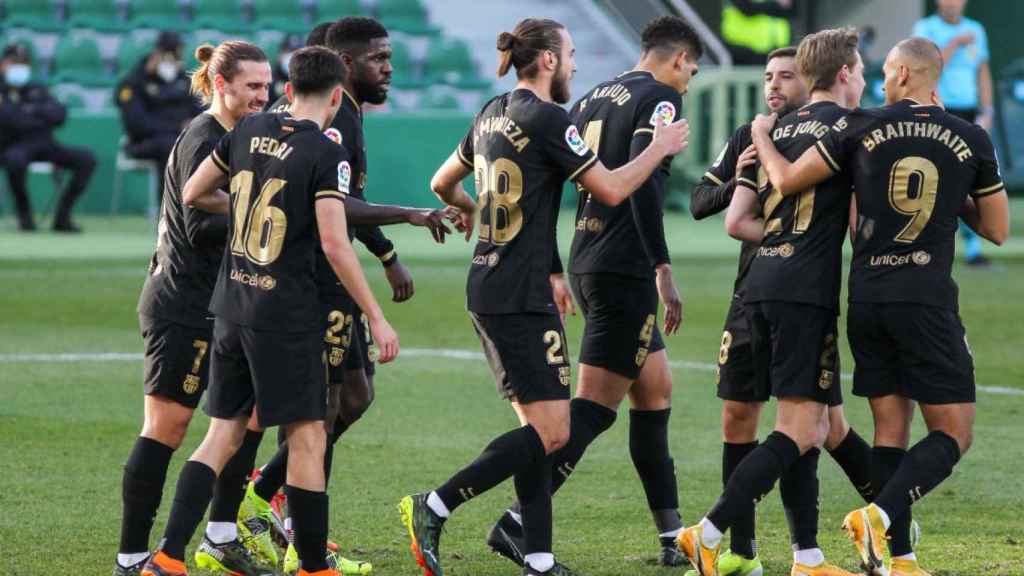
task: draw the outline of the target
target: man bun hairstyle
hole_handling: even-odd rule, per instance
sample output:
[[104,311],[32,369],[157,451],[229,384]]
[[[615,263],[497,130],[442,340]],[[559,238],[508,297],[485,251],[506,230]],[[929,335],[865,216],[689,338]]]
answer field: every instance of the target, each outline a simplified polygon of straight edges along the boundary
[[359,50],[368,46],[371,40],[379,38],[385,38],[389,36],[387,29],[378,21],[372,18],[359,16],[349,16],[340,19],[332,24],[327,31],[325,45],[336,52]]
[[852,70],[857,63],[859,38],[855,29],[851,27],[825,30],[806,36],[799,44],[796,55],[798,73],[802,76],[812,92],[816,90],[830,90],[834,84],[837,73],[845,66]]
[[224,41],[216,47],[206,44],[197,47],[194,54],[199,66],[191,73],[191,93],[199,97],[205,106],[213,102],[214,80],[217,75],[222,76],[226,81],[231,82],[240,69],[241,61],[268,62],[267,56],[258,46],[244,41]]
[[294,52],[288,66],[289,78],[294,94],[301,95],[324,95],[345,82],[345,67],[338,55],[325,47],[304,47]]
[[694,60],[698,60],[703,56],[704,46],[696,30],[684,19],[677,16],[667,15],[652,19],[644,29],[641,36],[642,53],[656,52],[660,57],[666,57],[685,49]]
[[551,51],[560,57],[562,43],[561,30],[565,27],[558,22],[550,19],[528,18],[519,22],[512,32],[503,32],[498,35],[496,45],[499,57],[497,76],[502,78],[514,66],[519,79],[526,79],[535,77],[538,71],[537,56],[545,51]]

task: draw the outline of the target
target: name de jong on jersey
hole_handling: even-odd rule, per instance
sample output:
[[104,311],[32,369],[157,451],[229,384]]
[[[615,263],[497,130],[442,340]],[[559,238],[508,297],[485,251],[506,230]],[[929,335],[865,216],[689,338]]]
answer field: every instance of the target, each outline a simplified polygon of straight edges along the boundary
[[563,108],[538,98],[531,90],[518,89],[493,98],[485,105],[457,149],[458,157],[464,165],[474,171],[479,210],[479,234],[467,282],[467,306],[470,311],[483,314],[534,313],[558,313],[553,301],[549,279],[557,253],[555,231],[563,184],[567,180],[575,180],[597,161],[597,157],[584,142]]
[[315,247],[318,242],[315,202],[322,200],[343,200],[348,194],[352,179],[352,170],[347,152],[324,135],[314,121],[293,119],[288,113],[262,113],[243,118],[231,133],[222,138],[212,154],[213,161],[230,176],[231,212],[223,261],[210,309],[218,316],[248,327],[282,332],[316,330],[323,326],[315,282]]
[[957,287],[951,276],[959,215],[969,194],[976,198],[1005,190],[992,143],[983,128],[966,122],[937,107],[904,100],[889,106],[871,110],[857,109],[842,118],[818,144],[818,151],[833,170],[851,174],[856,198],[858,219],[849,283],[849,300],[861,302],[912,302],[953,309],[957,307]]
[[[663,226],[663,210],[665,187],[670,170],[671,158],[666,158],[661,165],[628,200],[615,207],[606,205],[593,198],[578,183],[579,198],[576,221],[576,231],[572,242],[570,270],[573,274],[592,273],[613,273],[642,278],[654,277],[654,266],[670,262]],[[650,72],[632,71],[598,85],[577,102],[569,115],[583,135],[583,139],[609,170],[617,169],[642,153],[651,142],[656,124],[668,125],[676,119],[681,106],[681,95],[671,87],[656,80]]]
[[[783,301],[809,304],[838,310],[842,265],[841,250],[848,224],[851,184],[846,174],[839,174],[807,190],[785,197],[770,184],[763,167],[748,166],[740,177],[747,181],[757,181],[765,224],[765,235],[751,264],[746,289],[746,302]],[[819,140],[848,111],[830,100],[809,104],[781,118],[771,132],[773,142],[780,153],[792,163]]]
[[195,117],[177,138],[168,160],[164,175],[164,194],[158,232],[157,246],[150,262],[147,278],[140,296],[138,311],[142,314],[200,328],[208,328],[213,323],[208,310],[223,255],[228,221],[226,216],[207,212],[185,206],[180,197],[184,184],[227,132],[212,114],[204,113]]

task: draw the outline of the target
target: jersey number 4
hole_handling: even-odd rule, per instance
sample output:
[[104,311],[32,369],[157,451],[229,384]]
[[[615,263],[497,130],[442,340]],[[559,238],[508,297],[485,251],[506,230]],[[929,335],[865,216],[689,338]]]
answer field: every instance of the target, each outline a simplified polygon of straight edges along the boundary
[[230,181],[230,194],[232,202],[233,231],[230,247],[232,254],[245,257],[252,262],[264,266],[273,263],[280,255],[287,227],[287,216],[281,208],[271,205],[272,200],[288,183],[281,179],[270,179],[264,183],[255,202],[250,207],[250,198],[253,186],[253,171],[244,170],[237,173]]

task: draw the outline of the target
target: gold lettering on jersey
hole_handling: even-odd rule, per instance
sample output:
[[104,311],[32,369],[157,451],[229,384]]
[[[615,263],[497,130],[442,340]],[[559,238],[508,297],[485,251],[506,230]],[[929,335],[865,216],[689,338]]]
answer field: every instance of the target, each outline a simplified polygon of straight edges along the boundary
[[928,252],[921,250],[917,250],[910,254],[889,254],[874,256],[870,257],[870,265],[876,267],[897,267],[906,265],[912,263],[918,266],[924,266],[931,262],[931,256]]
[[478,123],[476,129],[476,137],[478,138],[491,133],[498,133],[506,137],[516,150],[521,153],[529,143],[530,139],[516,123],[506,116],[496,116],[481,119]]
[[817,139],[821,138],[830,130],[829,126],[817,120],[810,120],[794,124],[790,124],[784,127],[776,128],[771,136],[774,141],[791,138],[806,134],[811,134]]
[[276,280],[273,276],[256,274],[251,274],[241,270],[233,268],[230,273],[230,280],[252,287],[257,287],[266,291],[272,291],[276,286]]
[[973,156],[973,152],[964,140],[947,128],[933,122],[909,121],[899,121],[885,124],[883,128],[876,128],[862,138],[862,144],[868,152],[872,151],[880,144],[890,140],[904,138],[927,138],[935,140],[948,147],[957,157],[958,161],[963,162]]
[[792,256],[795,250],[792,244],[788,243],[783,244],[778,246],[768,247],[763,246],[758,249],[757,256],[760,257],[775,257],[788,258]]
[[630,100],[632,96],[628,88],[618,82],[617,84],[606,86],[594,91],[581,105],[581,109],[588,103],[598,99],[606,98],[610,100],[616,105],[621,106]]
[[285,160],[293,151],[292,147],[273,138],[267,137],[254,137],[250,139],[250,154],[258,153],[275,157],[280,160]]

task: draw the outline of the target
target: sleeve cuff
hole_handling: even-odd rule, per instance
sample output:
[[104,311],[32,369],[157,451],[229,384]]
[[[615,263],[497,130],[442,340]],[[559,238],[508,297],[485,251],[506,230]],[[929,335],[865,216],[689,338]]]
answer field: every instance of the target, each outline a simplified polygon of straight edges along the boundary
[[703,177],[709,180],[719,186],[723,185],[723,181],[709,171],[704,173]]
[[334,190],[322,190],[317,192],[313,197],[317,200],[321,199],[330,198],[337,199],[343,201],[346,199],[346,195],[338,191]]
[[466,167],[471,170],[475,169],[474,168],[474,164],[467,159],[464,155],[462,151],[461,146],[456,148],[456,154],[458,158],[462,163]]
[[649,128],[639,128],[634,131],[633,135],[635,136],[639,134],[649,134],[653,135],[654,131],[653,129]]
[[227,164],[221,159],[215,150],[211,152],[211,157],[216,166],[224,172],[229,174],[229,168]]
[[595,164],[597,160],[597,155],[593,154],[585,163],[580,166],[569,176],[568,180],[574,181],[587,170]]
[[977,198],[992,195],[1004,190],[1005,186],[1003,182],[999,182],[994,185],[979,189],[974,190],[970,193],[972,197]]
[[841,170],[840,166],[833,158],[824,144],[819,139],[815,145],[825,161],[834,172],[840,172]]
[[758,188],[757,183],[747,178],[740,177],[736,179],[738,184],[742,184],[756,191]]

